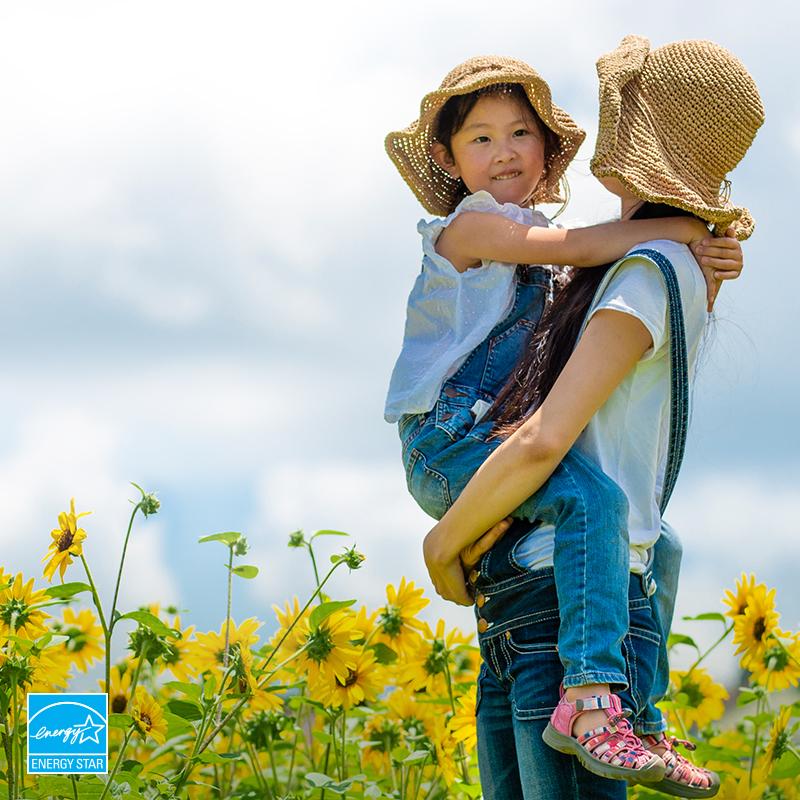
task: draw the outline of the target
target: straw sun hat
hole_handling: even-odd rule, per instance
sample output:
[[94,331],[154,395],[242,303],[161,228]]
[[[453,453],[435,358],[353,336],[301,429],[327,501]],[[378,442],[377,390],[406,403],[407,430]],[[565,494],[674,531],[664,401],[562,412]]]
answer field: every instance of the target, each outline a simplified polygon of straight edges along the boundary
[[764,119],[764,111],[755,82],[735,55],[711,41],[693,40],[671,43],[651,51],[647,38],[627,35],[616,50],[598,59],[597,70],[600,82],[600,114],[597,144],[590,168],[596,177],[614,177],[643,200],[677,206],[713,224],[715,233],[721,234],[733,223],[739,240],[748,238],[755,225],[747,209],[731,204],[728,198],[729,186],[726,176],[742,159]]
[[546,172],[530,202],[559,202],[563,200],[560,194],[561,179],[566,168],[575,155],[586,134],[562,109],[553,103],[549,86],[533,69],[523,62],[505,57],[486,56],[472,58],[454,68],[444,79],[439,88],[426,95],[421,102],[419,118],[404,130],[390,133],[384,140],[387,152],[403,178],[428,212],[442,216],[452,213],[458,195],[460,182],[449,175],[434,162],[430,152],[433,141],[436,117],[449,97],[466,94],[495,84],[521,84],[542,122],[558,137],[559,147],[546,165]]

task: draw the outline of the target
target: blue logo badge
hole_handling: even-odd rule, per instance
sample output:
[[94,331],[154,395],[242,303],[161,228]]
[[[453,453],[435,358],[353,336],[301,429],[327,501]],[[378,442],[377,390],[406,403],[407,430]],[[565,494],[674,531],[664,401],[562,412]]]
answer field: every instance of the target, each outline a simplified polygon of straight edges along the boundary
[[28,741],[27,770],[29,774],[48,774],[59,773],[88,774],[107,773],[108,751],[107,694],[93,693],[89,694],[69,693],[56,694],[44,693],[39,694],[29,693],[27,697],[28,703]]

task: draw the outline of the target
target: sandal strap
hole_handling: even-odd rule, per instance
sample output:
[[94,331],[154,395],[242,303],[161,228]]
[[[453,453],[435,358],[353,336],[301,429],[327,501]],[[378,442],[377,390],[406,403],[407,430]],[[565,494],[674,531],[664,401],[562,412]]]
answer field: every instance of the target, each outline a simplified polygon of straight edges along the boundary
[[575,711],[579,712],[591,710],[599,710],[613,708],[613,702],[610,694],[594,696],[579,698],[573,703]]

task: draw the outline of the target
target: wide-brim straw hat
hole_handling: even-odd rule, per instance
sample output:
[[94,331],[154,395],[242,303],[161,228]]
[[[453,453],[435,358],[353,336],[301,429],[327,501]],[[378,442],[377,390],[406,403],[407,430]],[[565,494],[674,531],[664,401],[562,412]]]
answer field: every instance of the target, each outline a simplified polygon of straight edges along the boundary
[[617,49],[597,60],[597,70],[600,83],[600,112],[598,137],[590,168],[596,177],[615,177],[629,190],[646,201],[677,206],[713,224],[716,235],[721,235],[732,224],[739,239],[746,239],[754,230],[754,222],[747,208],[729,202],[730,184],[726,176],[745,155],[765,117],[756,84],[740,61],[726,49],[710,41],[690,40],[671,43],[651,51],[647,38],[626,35]]
[[450,97],[467,94],[495,84],[518,84],[522,86],[542,122],[558,137],[559,147],[546,163],[546,173],[529,202],[562,202],[561,183],[566,167],[574,157],[586,134],[563,110],[553,103],[549,86],[530,66],[516,59],[492,56],[473,57],[454,68],[444,79],[438,89],[427,94],[421,102],[419,117],[404,130],[389,133],[384,141],[387,152],[403,178],[428,212],[442,216],[451,213],[463,189],[459,180],[453,178],[437,165],[431,155],[437,115]]

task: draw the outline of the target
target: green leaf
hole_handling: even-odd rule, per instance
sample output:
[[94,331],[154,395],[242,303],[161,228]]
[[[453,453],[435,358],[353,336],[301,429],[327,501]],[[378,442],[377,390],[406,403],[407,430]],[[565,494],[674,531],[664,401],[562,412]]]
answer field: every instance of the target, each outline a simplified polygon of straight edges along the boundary
[[311,733],[315,739],[321,743],[326,745],[334,741],[331,735],[323,731],[315,731]]
[[395,650],[383,643],[378,642],[367,646],[374,652],[377,662],[383,665],[393,664],[397,660],[398,656]]
[[238,576],[247,579],[253,579],[259,574],[259,570],[257,566],[244,565],[233,567],[232,572]]
[[169,681],[164,684],[165,686],[174,690],[180,692],[195,701],[199,701],[202,693],[202,689],[199,685],[191,683],[176,681]]
[[707,612],[709,613],[704,613],[694,616],[685,616],[681,618],[685,621],[717,621],[722,623],[726,626],[728,625],[728,621],[723,614],[716,612]]
[[203,763],[212,764],[229,764],[233,761],[240,759],[243,755],[237,752],[231,753],[220,754],[206,750],[197,757],[197,760]]
[[313,541],[316,537],[323,536],[333,536],[350,537],[350,534],[344,532],[333,530],[326,530],[317,531],[309,537],[309,541]]
[[171,628],[157,617],[151,613],[143,610],[136,610],[122,615],[119,619],[131,619],[150,630],[157,635],[173,638],[180,638],[180,632]]
[[481,796],[481,788],[479,784],[466,784],[459,781],[454,781],[453,788],[460,792],[465,794],[471,798],[477,798]]
[[194,728],[190,722],[183,718],[166,710],[163,713],[164,718],[167,722],[167,731],[166,738],[170,739],[176,736],[193,732]]
[[230,545],[234,544],[240,539],[242,534],[238,532],[223,532],[219,533],[213,534],[199,538],[198,543],[218,541],[230,546]]
[[737,697],[736,701],[736,705],[740,707],[749,704],[758,700],[758,695],[754,692],[746,688],[743,688]]
[[309,620],[309,624],[312,629],[316,629],[324,620],[332,614],[340,610],[348,607],[354,604],[356,599],[343,601],[329,601],[316,606],[310,615]]
[[166,708],[175,715],[189,721],[195,721],[201,719],[203,715],[201,706],[197,703],[179,699],[171,699],[166,704]]
[[418,750],[412,752],[402,760],[402,763],[407,764],[412,764],[419,763],[427,759],[430,755],[429,751],[423,750]]
[[323,788],[334,782],[334,779],[322,773],[311,772],[305,775],[305,779],[316,788]]
[[121,729],[125,729],[129,728],[133,721],[132,717],[128,714],[116,713],[111,713],[108,722],[109,727]]
[[693,647],[699,653],[699,648],[692,637],[678,633],[669,633],[667,648],[670,649],[678,645],[687,645]]
[[776,780],[793,778],[800,775],[800,760],[792,751],[786,751],[773,767],[770,777]]
[[770,712],[763,712],[756,715],[749,715],[744,717],[744,720],[750,721],[754,726],[760,727],[772,722],[774,718],[774,714]]
[[48,587],[45,592],[50,597],[58,599],[65,599],[70,598],[80,593],[84,592],[91,591],[90,585],[80,582],[72,582],[59,585]]

